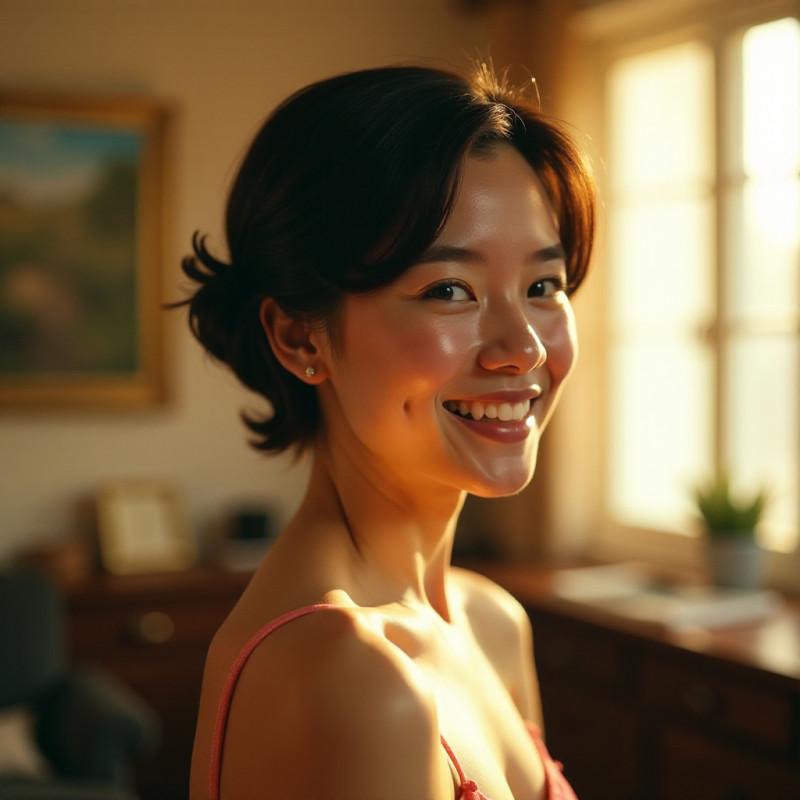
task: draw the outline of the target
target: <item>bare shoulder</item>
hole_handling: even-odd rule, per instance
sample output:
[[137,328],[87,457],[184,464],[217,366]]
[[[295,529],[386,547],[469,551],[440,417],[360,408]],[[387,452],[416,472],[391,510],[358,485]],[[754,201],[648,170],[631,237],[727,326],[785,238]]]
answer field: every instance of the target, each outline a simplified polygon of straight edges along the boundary
[[436,713],[432,697],[418,678],[414,664],[384,639],[379,626],[358,609],[334,608],[308,615],[277,630],[254,650],[242,671],[231,705],[223,752],[222,784],[225,800],[270,796],[312,800],[322,796],[335,800],[448,797],[452,795],[452,780],[440,751]]
[[463,569],[453,568],[452,573],[455,585],[463,601],[463,605],[473,636],[506,686],[522,714],[525,718],[541,724],[541,710],[533,656],[533,632],[527,612],[520,602],[506,590],[485,576]]
[[526,611],[519,601],[505,589],[487,577],[471,571],[459,568],[453,568],[452,573],[456,586],[463,597],[465,610],[476,633],[491,635],[494,630],[505,639],[510,635],[530,636],[530,624]]

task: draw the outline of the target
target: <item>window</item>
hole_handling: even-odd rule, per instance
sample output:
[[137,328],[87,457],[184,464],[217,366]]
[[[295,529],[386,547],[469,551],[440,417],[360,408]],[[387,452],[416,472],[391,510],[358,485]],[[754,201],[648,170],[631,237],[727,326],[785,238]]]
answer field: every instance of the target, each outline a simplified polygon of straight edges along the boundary
[[637,50],[610,57],[605,75],[608,182],[609,361],[608,438],[605,501],[608,517],[619,526],[692,534],[690,488],[719,468],[729,472],[734,485],[746,490],[767,484],[772,500],[762,535],[768,547],[788,552],[797,546],[800,526],[800,110],[800,22],[792,16],[753,23],[706,26],[650,48],[638,41]]

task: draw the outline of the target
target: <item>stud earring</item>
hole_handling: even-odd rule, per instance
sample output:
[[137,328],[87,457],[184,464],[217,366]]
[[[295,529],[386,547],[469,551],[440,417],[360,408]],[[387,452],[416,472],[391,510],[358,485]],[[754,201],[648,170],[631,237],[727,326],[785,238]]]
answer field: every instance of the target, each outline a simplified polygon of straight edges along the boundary
[[312,378],[316,373],[316,368],[313,366],[308,365],[305,369],[305,374],[308,378]]

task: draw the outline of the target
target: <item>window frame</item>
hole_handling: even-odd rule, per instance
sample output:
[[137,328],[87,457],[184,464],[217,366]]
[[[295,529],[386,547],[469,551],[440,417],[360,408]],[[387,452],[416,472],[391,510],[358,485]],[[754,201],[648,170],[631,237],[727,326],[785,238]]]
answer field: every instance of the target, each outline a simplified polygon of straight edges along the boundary
[[[785,17],[800,18],[800,5],[794,0],[603,0],[576,14],[572,22],[573,48],[577,63],[565,106],[575,109],[566,113],[592,139],[601,199],[610,197],[607,163],[609,121],[604,101],[607,73],[618,59],[698,39],[710,46],[714,55],[714,98],[717,121],[730,119],[740,95],[732,93],[729,69],[737,68],[735,39],[748,28]],[[608,424],[608,387],[612,334],[607,312],[611,293],[606,235],[601,231],[589,301],[589,318],[582,340],[583,362],[592,362],[577,379],[577,393],[589,391],[601,398],[595,420],[600,422],[597,430],[584,436],[584,448],[597,448],[597,454],[574,473],[586,499],[582,515],[562,509],[568,492],[554,501],[563,512],[555,518],[568,541],[599,558],[640,560],[681,572],[703,572],[705,544],[702,536],[680,535],[691,533],[630,526],[613,519],[607,504],[606,462],[610,446]],[[723,264],[729,223],[723,188],[730,179],[726,162],[732,141],[723,124],[716,124],[714,132],[715,171],[712,192],[716,218],[713,252],[718,313],[725,290]],[[718,464],[724,455],[725,407],[723,388],[725,384],[724,332],[719,317],[708,333],[715,351],[714,457]],[[800,589],[800,545],[790,554],[772,553],[768,580],[771,585]],[[571,439],[570,428],[580,424],[580,403],[570,399],[555,432],[562,446]],[[563,463],[555,468],[565,479],[569,466]]]

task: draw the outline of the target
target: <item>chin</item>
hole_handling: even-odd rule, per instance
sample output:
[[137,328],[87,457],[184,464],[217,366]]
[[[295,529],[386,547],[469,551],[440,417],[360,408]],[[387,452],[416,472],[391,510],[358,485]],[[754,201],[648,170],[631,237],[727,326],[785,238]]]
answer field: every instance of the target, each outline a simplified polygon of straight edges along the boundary
[[466,489],[470,494],[483,498],[498,498],[516,495],[528,486],[533,477],[535,468],[535,460],[526,465],[518,464],[513,468],[507,469],[490,474],[485,474],[471,486]]
[[527,487],[530,481],[526,481],[521,484],[514,487],[508,486],[482,487],[467,491],[469,494],[486,499],[496,499],[514,496],[518,494]]

